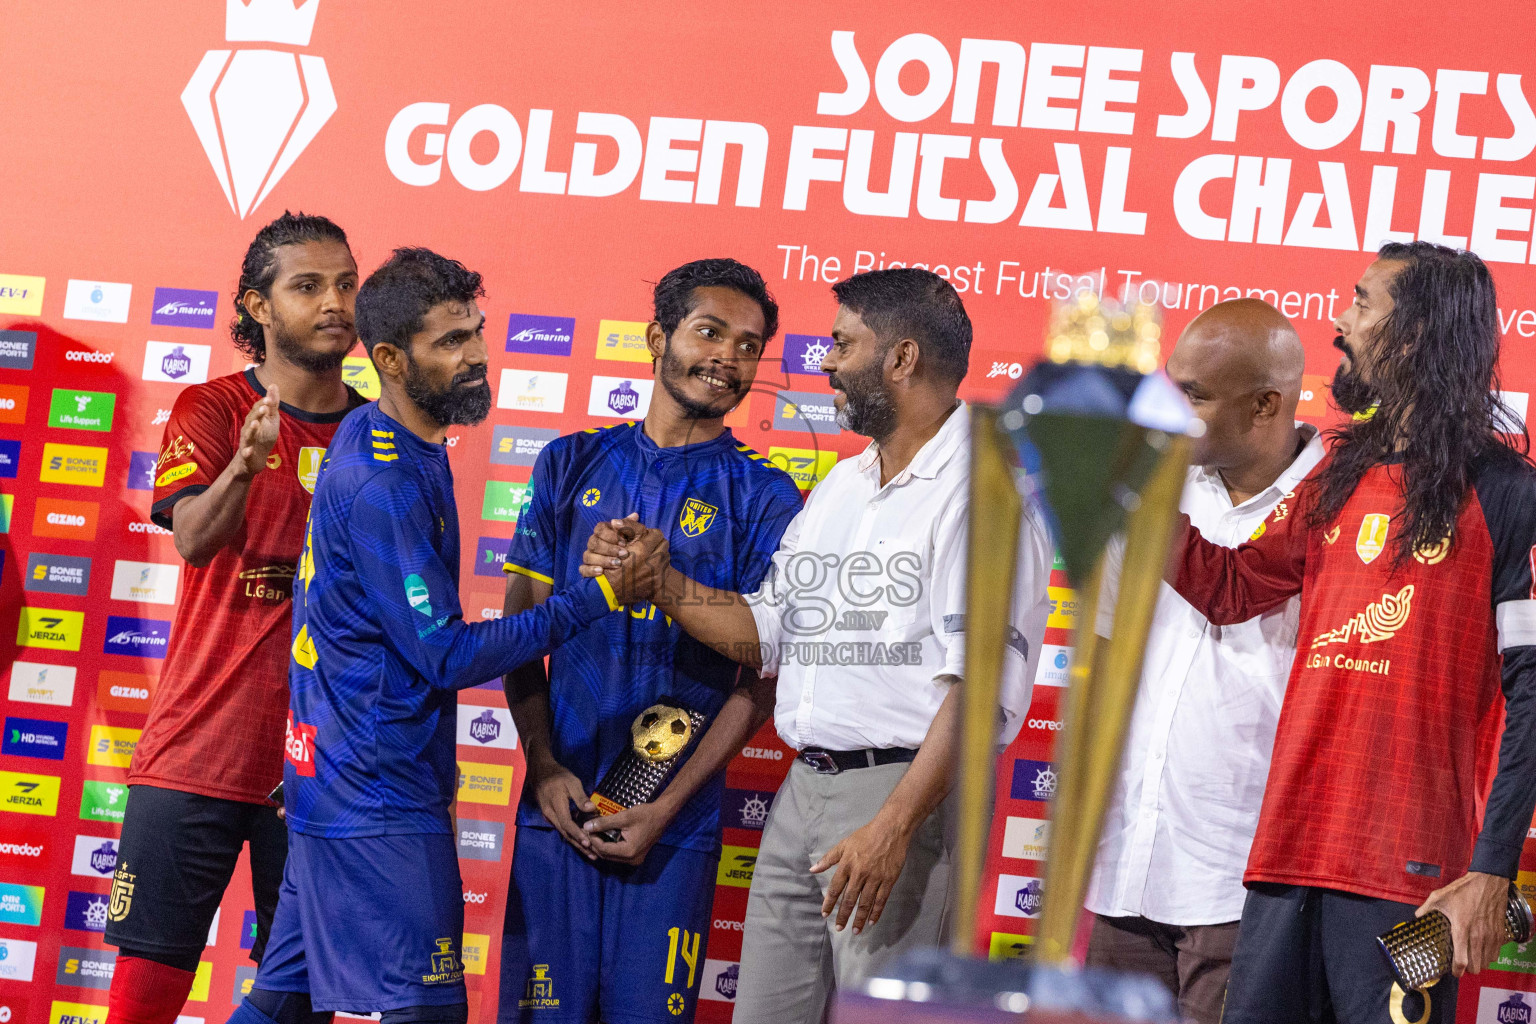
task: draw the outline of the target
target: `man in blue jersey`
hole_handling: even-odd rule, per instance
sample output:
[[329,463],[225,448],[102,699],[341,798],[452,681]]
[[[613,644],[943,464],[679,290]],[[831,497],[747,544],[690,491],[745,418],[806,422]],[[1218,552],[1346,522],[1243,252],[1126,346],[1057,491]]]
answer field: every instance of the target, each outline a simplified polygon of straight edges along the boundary
[[[356,323],[381,378],[381,400],[349,415],[336,432],[319,472],[295,598],[284,787],[291,849],[269,945],[255,983],[231,1024],[293,1024],[328,1018],[330,1010],[381,1011],[388,1024],[466,1021],[468,1012],[460,950],[463,900],[449,810],[456,786],[455,691],[490,680],[544,653],[620,606],[630,584],[589,589],[576,580],[527,614],[472,625],[463,621],[457,585],[460,560],[458,521],[445,442],[447,426],[483,421],[491,405],[482,328],[480,275],[425,249],[400,249],[364,283],[358,294]],[[631,579],[644,583],[644,566]]]
[[[691,1022],[702,975],[720,845],[719,811],[725,765],[772,712],[774,685],[693,639],[647,601],[584,628],[551,655],[547,680],[542,661],[533,661],[506,677],[507,694],[529,764],[516,844],[503,945],[500,1021],[530,1024]],[[782,533],[802,506],[792,479],[734,438],[722,419],[747,396],[764,346],[777,330],[778,310],[758,272],[733,260],[708,258],[673,269],[657,283],[647,338],[657,384],[643,423],[627,422],[558,438],[542,451],[532,473],[532,499],[520,516],[509,558],[505,615],[526,614],[582,580],[578,570],[595,524],[632,515],[666,535],[672,559],[722,587],[755,590],[768,570]],[[632,741],[631,724],[662,699],[706,718],[703,736],[671,781],[653,799],[601,818],[601,829],[583,828],[583,819],[599,810],[589,796]]]

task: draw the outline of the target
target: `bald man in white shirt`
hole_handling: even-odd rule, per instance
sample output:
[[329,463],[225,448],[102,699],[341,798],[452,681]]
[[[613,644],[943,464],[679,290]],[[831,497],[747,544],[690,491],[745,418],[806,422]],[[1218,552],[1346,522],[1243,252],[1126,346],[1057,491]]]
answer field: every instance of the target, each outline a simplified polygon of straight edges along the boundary
[[[855,987],[885,958],[940,941],[950,882],[942,806],[951,788],[963,677],[970,412],[956,391],[967,370],[971,324],[952,285],[926,270],[901,268],[855,275],[832,288],[840,303],[822,370],[829,374],[841,426],[873,438],[864,452],[835,466],[788,527],[763,590],[749,597],[699,587],[674,565],[651,600],[698,640],[768,676],[778,674],[775,721],[781,739],[799,753],[767,819],[749,896],[734,1014],[736,1024],[820,1024],[833,989]],[[1000,706],[1004,743],[1016,734],[1028,707],[1033,668],[1045,627],[1051,547],[1041,520],[1030,509],[1024,519]],[[608,524],[595,531],[583,572],[621,571],[628,525]]]
[[[1086,905],[1096,915],[1088,949],[1088,964],[1158,976],[1177,997],[1184,1016],[1198,1024],[1218,1023],[1245,895],[1242,878],[1258,818],[1280,709],[1295,654],[1299,597],[1237,626],[1213,626],[1164,582],[1154,616],[1116,790],[1108,807]],[[1207,426],[1196,446],[1180,506],[1208,539],[1232,548],[1246,541],[1324,456],[1317,429],[1295,422],[1305,355],[1293,326],[1277,309],[1256,299],[1238,299],[1212,306],[1186,327],[1168,361],[1167,371]],[[1109,635],[1123,546],[1117,541],[1108,557],[1097,631]]]

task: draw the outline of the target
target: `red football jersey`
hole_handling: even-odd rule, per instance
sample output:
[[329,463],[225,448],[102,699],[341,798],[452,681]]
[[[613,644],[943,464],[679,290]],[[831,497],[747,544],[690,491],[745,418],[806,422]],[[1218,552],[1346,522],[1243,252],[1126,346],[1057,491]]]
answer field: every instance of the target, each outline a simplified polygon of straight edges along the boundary
[[[261,804],[282,778],[291,618],[291,587],[320,460],[345,412],[319,416],[282,404],[279,437],[263,471],[252,480],[243,527],[205,568],[187,567],[164,666],[127,778],[130,784],[142,783],[221,798]],[[248,410],[266,393],[252,369],[183,389],[166,426],[157,467],[151,519],[171,529],[174,504],[208,489],[232,460]],[[353,391],[351,408],[365,402]]]
[[[1531,584],[1536,537],[1536,486],[1528,469],[1503,458],[1479,469],[1449,539],[1395,565],[1403,498],[1397,466],[1383,465],[1369,469],[1329,529],[1308,528],[1304,521],[1311,480],[1283,501],[1250,542],[1232,550],[1209,543],[1187,524],[1176,571],[1178,591],[1217,626],[1246,620],[1296,593],[1301,595],[1298,651],[1279,720],[1268,783],[1244,881],[1310,885],[1414,904],[1471,869],[1513,877],[1536,795],[1531,719],[1536,688],[1536,605]],[[1491,798],[1488,787],[1502,712],[1501,674],[1510,717]],[[1482,799],[1487,798],[1487,816],[1478,835]]]

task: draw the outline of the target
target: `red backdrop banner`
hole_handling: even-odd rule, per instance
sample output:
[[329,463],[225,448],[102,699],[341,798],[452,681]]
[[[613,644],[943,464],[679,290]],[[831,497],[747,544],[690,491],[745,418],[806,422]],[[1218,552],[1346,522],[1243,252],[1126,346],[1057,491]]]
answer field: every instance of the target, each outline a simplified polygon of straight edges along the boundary
[[[365,274],[396,245],[429,245],[485,273],[496,405],[489,422],[451,439],[464,541],[463,590],[471,618],[498,614],[503,559],[536,448],[551,436],[645,411],[651,378],[641,336],[652,281],[687,259],[728,254],[760,268],[783,306],[783,328],[732,427],[808,487],[862,442],[815,415],[829,393],[817,367],[835,307],[827,286],[865,268],[925,265],[955,282],[977,328],[966,398],[998,397],[1038,353],[1049,301],[1083,285],[1162,303],[1170,333],[1219,299],[1260,295],[1293,318],[1309,350],[1305,417],[1323,422],[1333,319],[1380,241],[1420,237],[1474,248],[1494,265],[1509,404],[1523,415],[1532,377],[1536,115],[1526,81],[1536,8],[1463,4],[1452,17],[1424,0],[1272,4],[1195,0],[1156,11],[1122,0],[1057,5],[874,3],[748,5],[492,4],[453,0],[202,0],[128,5],[10,3],[0,20],[0,647],[8,698],[0,774],[0,1021],[101,1022],[112,957],[100,940],[126,774],[173,616],[180,564],[168,536],[148,522],[150,470],[178,388],[243,367],[226,332],[238,262],[255,229],[286,208],[326,214],[347,229]],[[460,714],[460,837],[473,1020],[492,1021],[521,756],[498,689],[467,691]],[[1049,749],[1075,605],[1062,580],[1028,725],[998,766],[998,807],[977,945],[997,956],[1025,949],[1032,930],[1036,843],[1054,781]],[[700,1016],[729,1018],[746,892],[762,820],[789,756],[768,729],[730,766],[722,859]],[[188,1017],[222,1021],[249,982],[250,885],[236,877],[211,938]],[[1495,972],[1463,985],[1460,1020],[1522,1020],[1536,955],[1509,946]],[[346,369],[353,384],[376,389],[360,350]]]

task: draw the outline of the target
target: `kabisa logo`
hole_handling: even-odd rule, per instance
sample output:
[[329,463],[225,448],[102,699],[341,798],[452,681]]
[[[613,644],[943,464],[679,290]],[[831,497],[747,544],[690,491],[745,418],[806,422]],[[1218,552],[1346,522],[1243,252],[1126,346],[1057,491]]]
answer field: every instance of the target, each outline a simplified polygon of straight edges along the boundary
[[108,616],[104,653],[120,654],[136,657],[165,658],[168,646],[170,622],[166,621],[117,616]]
[[639,395],[635,390],[631,381],[625,380],[609,392],[607,399],[608,408],[621,415],[632,415],[638,407]]
[[[319,56],[269,49],[227,50],[208,50],[180,97],[231,208],[242,220],[262,202],[338,108],[324,60]],[[270,42],[293,47],[308,47],[320,0],[305,0],[296,7],[291,0],[226,0],[226,42]]]
[[156,287],[151,323],[156,325],[190,327],[210,329],[215,328],[215,316],[218,296],[218,292]]
[[501,724],[491,709],[487,708],[478,716],[471,721],[469,728],[470,736],[481,744],[487,744],[496,740],[500,734]]
[[739,963],[732,963],[716,977],[715,990],[719,995],[728,1000],[734,1000],[736,994],[739,977]]
[[425,616],[430,617],[432,613],[429,590],[423,579],[418,575],[413,573],[404,578],[404,586],[408,602],[416,610]]
[[186,375],[191,366],[191,360],[186,354],[183,346],[177,345],[161,360],[161,372],[165,375],[174,379],[178,379]]
[[105,840],[100,847],[91,852],[89,862],[93,870],[100,874],[105,875],[111,873],[115,868],[117,857],[117,851],[114,844],[111,840]]
[[1498,1024],[1531,1024],[1532,1018],[1532,1005],[1525,1003],[1525,994],[1521,992],[1512,992],[1509,998],[1499,1004],[1497,1010],[1497,1018]]
[[1043,881],[1036,877],[1001,874],[998,878],[998,885],[994,908],[994,912],[1002,916],[1035,918],[1040,912],[1043,902]]
[[1015,898],[1015,907],[1029,916],[1037,915],[1041,907],[1043,896],[1043,884],[1035,878],[1017,892]]

